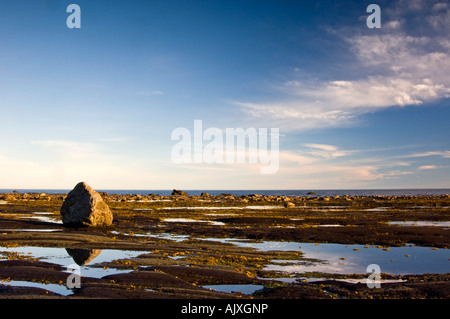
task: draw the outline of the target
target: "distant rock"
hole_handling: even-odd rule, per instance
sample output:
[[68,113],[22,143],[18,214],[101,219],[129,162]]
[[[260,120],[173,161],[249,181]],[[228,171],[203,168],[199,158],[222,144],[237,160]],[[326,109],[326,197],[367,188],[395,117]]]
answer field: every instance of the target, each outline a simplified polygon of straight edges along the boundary
[[80,182],[75,187],[67,196],[62,205],[60,212],[64,226],[74,227],[87,226],[110,226],[113,221],[113,216],[107,204],[103,200],[99,193],[94,190],[84,182]]
[[6,195],[2,198],[6,201],[11,201],[15,200],[15,197],[12,195],[6,194],[8,195]]
[[316,192],[310,191],[312,192],[308,192],[307,195],[316,195]]
[[171,195],[182,195],[186,196],[189,195],[185,192],[180,190],[174,189],[173,190]]
[[66,248],[67,253],[71,256],[76,263],[81,266],[86,265],[90,262],[101,253],[102,249],[90,249],[70,248]]

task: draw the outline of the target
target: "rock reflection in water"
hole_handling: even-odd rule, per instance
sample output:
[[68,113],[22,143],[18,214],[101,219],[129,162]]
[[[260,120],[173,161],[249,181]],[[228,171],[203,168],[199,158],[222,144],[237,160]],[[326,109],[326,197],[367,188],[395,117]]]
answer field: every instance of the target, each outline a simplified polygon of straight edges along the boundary
[[66,248],[67,253],[71,256],[76,263],[81,266],[86,265],[94,259],[100,254],[102,250],[100,249],[82,249],[70,248]]

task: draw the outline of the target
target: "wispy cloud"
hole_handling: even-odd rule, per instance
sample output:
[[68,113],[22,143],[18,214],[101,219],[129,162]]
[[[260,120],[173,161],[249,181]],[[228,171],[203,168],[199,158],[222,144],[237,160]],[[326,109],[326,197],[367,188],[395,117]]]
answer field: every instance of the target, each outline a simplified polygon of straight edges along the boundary
[[450,96],[450,42],[441,29],[450,29],[450,8],[447,3],[437,4],[422,14],[422,23],[427,25],[427,33],[420,35],[410,32],[404,18],[406,10],[422,10],[424,3],[418,0],[416,7],[410,3],[398,4],[386,14],[386,27],[374,34],[361,34],[351,35],[349,29],[337,37],[348,45],[349,52],[354,55],[360,70],[360,76],[348,79],[339,78],[324,81],[318,80],[312,83],[303,79],[293,79],[282,84],[279,88],[285,97],[277,101],[257,102],[239,101],[235,102],[243,111],[261,121],[268,118],[285,130],[302,130],[314,128],[343,126],[355,123],[361,114],[395,106],[404,107],[426,103]]
[[83,158],[99,153],[99,145],[92,143],[78,142],[63,140],[42,140],[40,141],[32,141],[31,144],[37,145],[56,152],[60,155],[69,158]]
[[446,158],[450,158],[450,151],[448,150],[444,151],[431,151],[415,153],[411,154],[407,154],[399,156],[397,157],[402,158],[416,158],[423,157],[436,156],[440,156]]
[[439,168],[438,166],[434,165],[425,165],[421,166],[417,169],[420,170],[433,170]]
[[313,156],[317,157],[326,158],[335,158],[349,155],[354,152],[351,151],[343,150],[342,150],[337,147],[332,145],[322,144],[315,144],[312,143],[308,144],[303,144],[303,146],[307,148],[306,153]]
[[163,91],[157,90],[153,90],[149,91],[140,91],[136,93],[139,95],[148,96],[152,96],[163,95],[164,93]]
[[101,142],[116,143],[120,143],[125,142],[129,140],[129,137],[125,137],[125,136],[123,137],[116,137],[102,138],[97,141]]

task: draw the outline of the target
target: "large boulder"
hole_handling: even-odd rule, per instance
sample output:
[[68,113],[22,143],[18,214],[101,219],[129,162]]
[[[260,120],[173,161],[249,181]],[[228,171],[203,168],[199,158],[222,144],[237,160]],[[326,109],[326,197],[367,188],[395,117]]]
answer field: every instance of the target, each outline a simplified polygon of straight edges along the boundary
[[80,182],[75,187],[67,196],[62,205],[60,212],[64,226],[74,227],[87,226],[110,226],[113,221],[113,216],[107,204],[103,200],[99,193],[98,193],[84,182]]

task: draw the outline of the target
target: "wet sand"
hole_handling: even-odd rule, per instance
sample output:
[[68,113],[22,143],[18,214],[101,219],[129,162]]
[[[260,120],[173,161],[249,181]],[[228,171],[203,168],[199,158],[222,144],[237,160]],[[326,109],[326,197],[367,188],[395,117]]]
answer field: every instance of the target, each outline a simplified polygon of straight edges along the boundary
[[[320,245],[331,243],[347,245],[371,245],[387,250],[408,245],[426,247],[446,253],[450,244],[450,196],[420,196],[320,197],[316,196],[292,197],[250,195],[246,196],[193,196],[125,195],[101,194],[114,214],[113,226],[106,228],[66,228],[60,223],[59,210],[66,195],[28,194],[13,193],[0,195],[0,298],[40,298],[189,299],[242,298],[246,299],[293,298],[323,299],[432,298],[443,299],[450,298],[450,272],[410,274],[395,274],[383,273],[381,288],[369,288],[364,280],[371,274],[359,273],[335,273],[329,272],[293,274],[272,270],[267,266],[293,262],[313,263],[317,261],[306,258],[301,249],[289,250],[258,250],[253,247],[232,243],[237,239],[258,243],[265,241],[310,243]],[[84,263],[100,269],[123,270],[128,272],[114,273],[97,278],[87,276],[81,277],[81,287],[62,294],[41,287],[23,287],[15,281],[58,285],[65,289],[68,273],[63,265],[27,254],[13,253],[14,247],[25,247],[65,248],[72,262]],[[113,259],[98,263],[98,254],[112,249],[142,252],[133,258]],[[234,285],[235,289],[256,287],[254,292],[234,292],[221,285]],[[311,277],[321,278],[320,282],[307,279]],[[296,207],[285,207],[289,201]]]

